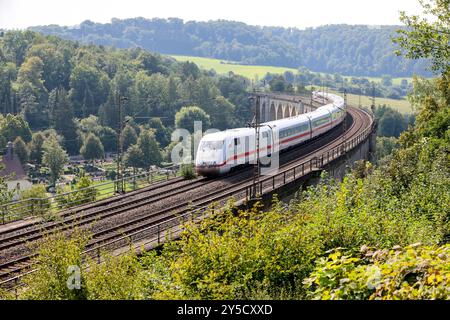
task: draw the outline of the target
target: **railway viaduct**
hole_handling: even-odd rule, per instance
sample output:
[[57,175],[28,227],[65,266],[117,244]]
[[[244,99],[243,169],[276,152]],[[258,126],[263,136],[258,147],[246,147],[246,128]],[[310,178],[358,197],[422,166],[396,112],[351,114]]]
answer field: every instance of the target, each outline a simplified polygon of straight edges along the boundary
[[[73,226],[86,227],[92,234],[92,238],[83,254],[93,257],[98,262],[102,261],[102,252],[110,252],[117,256],[133,248],[138,251],[142,249],[149,250],[158,247],[165,242],[177,238],[184,229],[182,223],[199,221],[222,210],[232,196],[237,207],[248,207],[257,199],[269,203],[275,193],[282,198],[291,195],[301,188],[318,180],[322,171],[326,171],[336,178],[341,178],[356,160],[370,159],[374,151],[376,125],[370,112],[349,106],[345,124],[337,127],[319,138],[284,153],[278,170],[275,174],[254,179],[253,168],[248,168],[218,179],[206,179],[200,178],[188,181],[179,177],[146,186],[126,194],[67,209],[58,213],[60,219],[48,222],[35,219],[21,220],[0,226],[0,287],[16,288],[20,284],[23,274],[35,272],[31,267],[32,259],[35,255],[29,244],[39,240],[44,232],[49,234],[68,229]],[[314,101],[304,97],[268,94],[261,94],[260,104],[264,122],[306,112],[326,103],[325,101]]]
[[272,93],[254,93],[255,97],[257,94],[260,98],[260,115],[261,117],[260,122],[266,122],[276,120],[293,116],[313,111],[316,108],[321,105],[318,101],[315,101],[310,97],[295,95]]

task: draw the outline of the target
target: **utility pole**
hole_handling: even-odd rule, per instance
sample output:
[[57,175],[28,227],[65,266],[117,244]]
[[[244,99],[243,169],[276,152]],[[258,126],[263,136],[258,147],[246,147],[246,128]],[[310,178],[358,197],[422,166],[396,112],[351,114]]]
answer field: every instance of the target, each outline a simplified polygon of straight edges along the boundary
[[372,83],[372,96],[371,101],[372,99],[371,109],[373,115],[375,112],[375,85],[376,84]]
[[254,124],[255,130],[255,142],[256,160],[254,168],[253,181],[253,192],[252,197],[253,199],[257,199],[261,191],[258,192],[258,188],[260,179],[260,161],[259,157],[260,157],[259,153],[260,141],[260,95],[258,94],[256,95],[255,104],[255,120]]
[[123,108],[122,102],[129,99],[117,93],[117,101],[119,118],[118,122],[117,139],[117,171],[116,182],[117,180],[116,187],[116,193],[123,193],[125,189],[124,187],[122,159],[123,149],[122,133],[123,129]]
[[346,116],[347,106],[348,108],[347,103],[347,91],[348,90],[344,89],[344,109],[345,113],[343,126],[344,132],[343,136],[345,141],[345,134],[347,130],[347,128],[346,124],[347,124],[346,120]]
[[325,105],[325,94],[324,96],[325,89],[325,85],[323,79],[322,82],[322,95],[323,105]]
[[362,107],[361,102],[361,98],[362,88],[360,84],[359,86],[359,108],[361,108]]

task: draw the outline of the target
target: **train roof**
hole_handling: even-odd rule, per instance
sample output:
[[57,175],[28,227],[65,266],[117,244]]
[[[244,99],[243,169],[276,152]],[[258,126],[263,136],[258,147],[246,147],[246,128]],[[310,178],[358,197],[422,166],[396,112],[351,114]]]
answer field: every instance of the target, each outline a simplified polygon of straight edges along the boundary
[[228,129],[223,131],[206,134],[202,139],[204,141],[216,141],[223,140],[228,137],[235,137],[246,136],[250,135],[254,133],[254,129],[252,128],[236,128],[234,129]]
[[338,104],[342,103],[343,105],[344,101],[343,97],[340,96],[336,94],[322,92],[316,91],[314,91],[313,94],[315,96],[323,96],[328,99],[332,100],[334,104]]
[[[294,121],[297,123],[308,122],[310,117],[314,117],[324,115],[329,113],[329,109],[334,108],[344,103],[344,99],[337,95],[328,93],[318,92],[314,92],[315,95],[322,95],[328,98],[333,101],[333,102],[318,108],[315,110],[306,114],[302,114],[282,119],[266,122],[262,124],[261,131],[265,129],[270,129],[266,126],[263,125],[268,125],[274,128],[283,128],[292,125]],[[218,141],[223,140],[229,137],[237,137],[248,136],[254,134],[254,128],[237,128],[233,129],[229,129],[224,131],[210,133],[203,136],[202,141]]]
[[308,122],[309,120],[308,116],[305,114],[302,114],[294,116],[287,118],[285,118],[268,122],[263,123],[272,127],[283,127],[287,125],[291,125],[293,121],[298,122],[296,123]]

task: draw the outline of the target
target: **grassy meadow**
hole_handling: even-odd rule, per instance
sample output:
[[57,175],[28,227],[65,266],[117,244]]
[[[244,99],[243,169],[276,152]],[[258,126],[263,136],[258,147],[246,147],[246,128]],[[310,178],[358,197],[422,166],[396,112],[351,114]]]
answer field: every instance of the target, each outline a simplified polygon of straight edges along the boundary
[[[413,112],[411,105],[406,99],[397,100],[397,99],[382,98],[376,97],[375,102],[376,105],[385,105],[390,107],[404,114]],[[359,95],[347,94],[348,104],[354,106],[359,106]],[[365,96],[361,96],[361,106],[369,106],[372,104],[371,97]]]
[[[263,78],[268,73],[283,73],[287,70],[297,74],[297,70],[293,68],[278,67],[270,66],[264,66],[244,65],[233,62],[210,58],[187,56],[172,55],[172,57],[179,61],[190,61],[196,63],[200,68],[208,70],[213,69],[220,74],[225,74],[231,71],[236,74],[255,80]],[[376,105],[385,104],[402,113],[411,113],[412,109],[410,103],[405,99],[400,100],[384,98],[376,98]],[[348,103],[355,106],[359,106],[359,95],[348,94]],[[361,96],[361,106],[371,106],[371,98],[367,96]],[[412,78],[393,78],[393,84],[400,84],[402,79],[406,79],[409,83]],[[382,78],[372,77],[365,77],[372,81],[379,82]],[[344,78],[351,78],[349,75]]]
[[236,74],[246,77],[252,80],[262,79],[267,73],[283,73],[286,71],[290,71],[297,74],[297,69],[284,67],[264,66],[250,65],[246,65],[238,64],[234,62],[217,59],[200,57],[188,56],[170,55],[174,58],[179,61],[189,61],[193,62],[199,66],[200,68],[208,70],[213,69],[220,74],[226,74],[231,71]]
[[[404,114],[411,113],[413,112],[411,105],[406,99],[401,99],[401,100],[385,98],[375,97],[375,105],[385,105],[390,107]],[[369,107],[372,103],[371,97],[367,96],[361,96],[353,94],[347,94],[347,101],[349,105],[354,106],[360,106],[358,105]],[[330,89],[329,90],[330,93],[335,93],[342,94]]]
[[[196,63],[201,68],[208,70],[213,69],[220,74],[225,74],[231,71],[236,74],[244,76],[252,80],[263,78],[267,73],[283,73],[286,71],[290,71],[294,73],[298,73],[298,70],[294,68],[269,66],[255,65],[243,65],[233,61],[228,61],[220,59],[210,58],[192,56],[170,55],[178,61],[190,61]],[[411,77],[399,77],[397,78],[392,78],[393,84],[400,85],[402,80],[405,79],[409,82],[413,81]],[[363,77],[370,81],[379,82],[381,81],[381,77]],[[344,78],[348,79],[352,78],[352,76],[344,76]],[[323,75],[325,73],[319,73]]]

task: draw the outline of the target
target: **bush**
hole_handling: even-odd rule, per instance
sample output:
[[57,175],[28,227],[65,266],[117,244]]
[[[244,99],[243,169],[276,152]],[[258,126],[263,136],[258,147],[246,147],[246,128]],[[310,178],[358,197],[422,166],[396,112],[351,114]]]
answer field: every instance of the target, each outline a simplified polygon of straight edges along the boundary
[[71,187],[61,188],[57,189],[58,195],[56,199],[60,208],[69,208],[74,206],[83,204],[95,201],[98,193],[97,189],[93,188],[93,184],[92,179],[86,176],[82,176],[77,182],[75,187],[76,191],[71,191]]
[[403,300],[414,299],[448,299],[450,295],[450,244],[439,247],[433,246],[422,246],[417,244],[402,248],[397,246],[390,250],[376,250],[363,246],[359,255],[344,255],[341,250],[336,250],[327,257],[318,259],[315,269],[310,276],[304,283],[308,292],[307,297],[313,299],[399,299]]
[[29,189],[21,191],[21,200],[28,200],[26,204],[30,206],[26,210],[35,215],[43,215],[49,212],[50,206],[50,201],[47,197],[46,189],[44,185],[40,184],[36,184],[38,185],[34,185]]
[[188,180],[195,179],[197,176],[195,172],[194,167],[192,164],[182,164],[180,170],[181,175],[184,179]]
[[114,256],[107,254],[103,257],[104,261],[100,264],[92,263],[92,267],[85,273],[87,293],[87,299],[92,300],[124,300],[131,299],[133,300],[146,298],[146,275],[143,271],[142,267],[135,253],[131,252],[120,256]]
[[85,299],[86,295],[86,290],[84,282],[84,274],[82,271],[80,275],[81,288],[77,290],[70,289],[67,284],[70,276],[69,269],[74,271],[78,268],[81,268],[82,262],[82,253],[87,242],[88,238],[86,234],[82,234],[76,229],[72,234],[71,238],[67,239],[63,233],[58,233],[47,237],[41,242],[37,251],[38,255],[35,257],[33,262],[38,266],[36,271],[24,277],[25,290],[20,291],[19,299],[44,300],[58,300]]
[[[90,258],[83,259],[83,251],[90,238],[88,234],[76,228],[68,239],[63,233],[51,235],[44,238],[37,251],[38,255],[34,259],[37,271],[25,276],[23,280],[25,285],[18,293],[18,299],[47,300],[74,300],[97,299],[113,300],[118,299],[142,299],[146,298],[145,274],[134,252],[126,253],[118,257],[109,255],[102,256],[103,264],[98,264]],[[0,297],[4,299],[13,299],[10,294],[0,291]]]
[[[410,177],[411,181],[399,191],[397,183],[393,182],[393,176],[383,168],[375,169],[364,166],[364,172],[358,170],[346,176],[342,183],[325,178],[317,185],[300,194],[299,198],[288,206],[276,201],[271,210],[262,213],[256,208],[236,214],[228,213],[205,220],[201,226],[191,228],[177,243],[166,245],[166,249],[148,265],[153,283],[151,297],[163,299],[250,299],[256,298],[273,299],[285,298],[304,299],[307,293],[301,282],[313,272],[315,260],[329,250],[340,247],[356,252],[364,245],[384,249],[397,245],[406,246],[412,243],[420,242],[429,245],[443,241],[448,233],[447,215],[450,192],[448,185],[448,169],[443,165],[444,158],[436,157],[434,166],[423,168],[424,172]],[[363,298],[367,294],[355,292],[353,296]]]
[[110,180],[115,180],[117,175],[116,171],[114,170],[107,170],[106,174],[106,178]]

